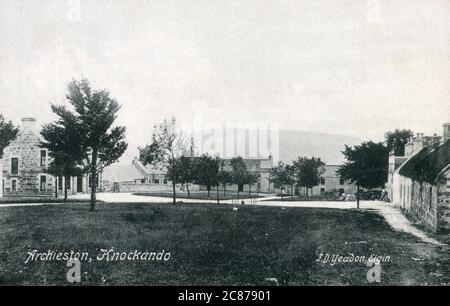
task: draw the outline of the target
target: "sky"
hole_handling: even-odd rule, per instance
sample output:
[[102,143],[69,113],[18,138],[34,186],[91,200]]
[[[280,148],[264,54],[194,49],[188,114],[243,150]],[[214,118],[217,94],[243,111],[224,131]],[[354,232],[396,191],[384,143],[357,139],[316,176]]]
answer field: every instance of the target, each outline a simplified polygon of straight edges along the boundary
[[409,128],[416,132],[441,134],[442,123],[450,121],[450,2],[445,0],[354,0],[278,1],[256,0],[235,1],[205,0],[141,0],[39,0],[0,0],[0,113],[19,124],[22,117],[36,117],[40,124],[56,119],[49,107],[50,103],[64,103],[67,84],[72,79],[88,78],[94,88],[109,90],[122,106],[116,123],[127,127],[127,138],[132,149],[149,142],[153,124],[173,115],[181,122],[188,123],[200,118],[204,121],[223,124],[230,122],[275,122],[283,129],[332,133],[379,141],[385,132],[397,128]]

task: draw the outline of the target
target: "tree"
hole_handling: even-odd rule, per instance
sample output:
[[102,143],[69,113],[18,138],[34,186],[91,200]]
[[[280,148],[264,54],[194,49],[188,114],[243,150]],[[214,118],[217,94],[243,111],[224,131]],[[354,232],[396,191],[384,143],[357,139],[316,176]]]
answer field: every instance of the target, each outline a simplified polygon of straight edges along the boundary
[[79,123],[76,116],[72,113],[67,111],[62,107],[51,105],[53,111],[61,118],[52,123],[45,124],[42,129],[41,133],[43,140],[40,144],[41,148],[45,148],[49,151],[49,155],[52,159],[45,172],[55,176],[55,198],[57,198],[57,190],[56,177],[65,177],[64,192],[64,200],[67,200],[67,184],[72,176],[83,175],[83,170],[82,166],[85,153],[82,141],[83,136],[80,132]]
[[[112,126],[117,116],[120,106],[116,100],[110,97],[110,93],[105,90],[92,90],[88,80],[84,79],[80,81],[73,80],[69,85],[66,97],[75,111],[71,114],[77,119],[77,127],[81,136],[80,141],[85,151],[83,163],[84,170],[90,173],[91,177],[91,211],[95,211],[97,181],[98,175],[104,168],[117,161],[123,154],[126,150],[128,145],[125,140],[125,127],[118,126],[114,127]],[[59,106],[60,114],[67,113],[72,112],[64,106]],[[65,117],[60,118],[65,122]]]
[[271,182],[275,183],[274,184],[280,188],[281,194],[281,199],[284,200],[283,195],[283,190],[285,185],[289,183],[288,174],[285,164],[281,161],[279,161],[277,165],[277,166],[271,168],[270,171]]
[[248,173],[246,165],[242,157],[238,156],[231,159],[230,163],[232,167],[232,175],[231,173],[232,181],[233,183],[238,185],[237,197],[239,198],[239,188],[248,182],[248,176],[247,178]]
[[258,183],[259,179],[259,174],[255,173],[248,172],[246,178],[246,182],[249,186],[249,195],[251,195],[252,186],[257,183]]
[[408,129],[394,129],[396,130],[392,132],[390,131],[385,133],[385,139],[388,150],[388,153],[393,151],[395,156],[404,156],[405,152],[405,146],[413,136],[414,135],[412,131]]
[[[186,146],[184,140],[182,133],[177,128],[176,119],[172,117],[153,127],[152,139],[150,144],[142,148],[139,148],[139,158],[146,166],[147,164],[160,165],[166,168],[170,177],[175,179],[177,176],[177,159],[182,156]],[[173,205],[176,205],[176,180],[172,179],[173,199]]]
[[14,124],[10,121],[6,121],[4,117],[0,114],[0,159],[2,158],[3,154],[3,150],[9,145],[11,141],[15,140],[19,131],[18,127],[14,126]]
[[223,194],[225,197],[226,193],[226,185],[232,183],[232,176],[230,172],[225,169],[225,163],[223,160],[220,162],[219,175],[219,182],[222,186],[223,190]]
[[312,157],[312,158],[303,157],[299,157],[296,161],[293,162],[293,167],[295,168],[296,176],[296,180],[298,185],[306,188],[306,196],[309,196],[308,190],[315,186],[319,185],[321,176],[324,172],[325,163],[319,158]]
[[286,180],[285,183],[291,187],[291,192],[290,190],[291,196],[292,199],[294,195],[294,186],[296,183],[296,178],[295,167],[292,165],[285,165],[286,176]]
[[349,180],[357,185],[357,208],[359,208],[359,199],[360,187],[365,188],[372,188],[383,187],[386,182],[388,174],[388,158],[387,158],[389,150],[383,143],[376,143],[369,141],[355,146],[353,148],[346,145],[344,151],[342,152],[347,160],[345,164],[340,167],[336,172],[344,179]]
[[188,197],[190,197],[190,193],[189,184],[193,182],[195,179],[195,171],[196,169],[195,164],[196,164],[195,160],[190,157],[184,156],[180,156],[176,161],[176,166],[177,172],[176,170],[177,177],[173,179],[170,175],[176,171],[168,171],[168,178],[173,181],[174,180],[178,183],[185,185],[188,193]]
[[220,159],[217,157],[213,157],[208,154],[204,154],[196,160],[195,169],[196,176],[195,181],[196,184],[203,185],[207,187],[208,197],[209,199],[211,188],[219,185],[219,177]]

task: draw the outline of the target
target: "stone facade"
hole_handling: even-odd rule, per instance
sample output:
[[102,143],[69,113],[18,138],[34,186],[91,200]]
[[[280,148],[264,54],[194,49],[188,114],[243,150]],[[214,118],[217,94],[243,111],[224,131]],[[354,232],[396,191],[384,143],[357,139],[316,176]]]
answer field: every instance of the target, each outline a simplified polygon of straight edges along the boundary
[[[171,184],[160,184],[148,183],[120,182],[122,183],[117,183],[114,191],[117,192],[167,192],[171,193],[173,188]],[[199,185],[189,184],[189,188],[191,192],[199,191]],[[176,192],[183,191],[187,191],[181,184],[176,184]]]
[[[46,170],[50,160],[47,150],[44,149],[39,146],[41,140],[35,118],[24,118],[22,121],[22,126],[15,140],[11,142],[9,146],[5,148],[1,162],[2,166],[2,192],[4,197],[29,197],[38,196],[49,197],[54,196],[56,187],[59,195],[63,193],[63,187],[65,183],[64,178],[56,178],[46,173]],[[69,193],[85,192],[89,190],[89,181],[87,176],[70,178],[67,184]]]
[[[405,162],[398,167],[389,178],[391,186],[391,200],[394,206],[402,208],[406,212],[412,215],[423,225],[431,231],[436,232],[444,230],[450,230],[450,142],[447,133],[449,124],[444,124],[444,134],[440,143],[437,143],[437,136],[433,136],[431,142],[420,134],[414,139],[406,145],[405,152],[407,158]],[[430,174],[431,178],[419,179],[425,170]]]
[[337,173],[338,168],[339,170],[339,165],[325,165],[325,171],[322,177],[321,181],[319,185],[312,188],[312,196],[324,196],[327,192],[334,191],[338,192],[339,195],[346,194],[355,194],[357,189],[355,184],[353,184],[346,180],[341,179],[341,177]]

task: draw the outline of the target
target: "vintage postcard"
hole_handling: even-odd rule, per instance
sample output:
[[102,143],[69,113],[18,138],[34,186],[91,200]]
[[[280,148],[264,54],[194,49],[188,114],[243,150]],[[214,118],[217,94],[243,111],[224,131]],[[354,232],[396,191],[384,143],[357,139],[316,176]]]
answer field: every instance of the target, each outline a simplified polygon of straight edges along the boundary
[[[270,301],[277,287],[324,286],[425,286],[450,285],[450,2],[446,0],[298,0],[208,0],[0,0],[0,286],[147,286],[182,287],[170,298],[175,301]],[[213,293],[218,287],[236,288]]]

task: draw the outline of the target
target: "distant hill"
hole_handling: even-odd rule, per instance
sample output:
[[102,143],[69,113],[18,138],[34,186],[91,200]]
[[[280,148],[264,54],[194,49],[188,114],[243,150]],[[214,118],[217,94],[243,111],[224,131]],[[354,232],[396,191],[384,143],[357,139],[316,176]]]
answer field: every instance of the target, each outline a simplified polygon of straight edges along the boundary
[[279,135],[280,153],[280,160],[290,163],[293,160],[298,158],[298,156],[319,157],[328,164],[341,164],[346,160],[341,152],[346,144],[351,146],[362,143],[362,140],[354,137],[333,134],[313,132],[286,130],[282,130]]
[[[341,164],[344,162],[344,158],[341,152],[344,148],[344,144],[351,145],[361,144],[362,140],[352,137],[326,133],[286,130],[280,130],[279,139],[279,159],[287,163],[290,163],[299,156],[315,157],[319,157],[328,164]],[[130,164],[134,157],[138,155],[137,144],[129,144],[129,148],[121,159],[120,164]]]

